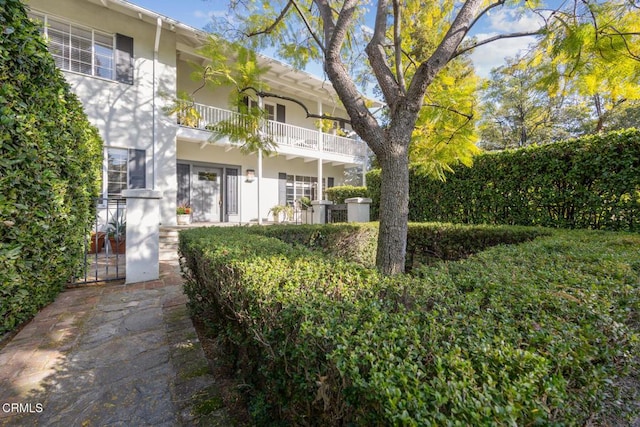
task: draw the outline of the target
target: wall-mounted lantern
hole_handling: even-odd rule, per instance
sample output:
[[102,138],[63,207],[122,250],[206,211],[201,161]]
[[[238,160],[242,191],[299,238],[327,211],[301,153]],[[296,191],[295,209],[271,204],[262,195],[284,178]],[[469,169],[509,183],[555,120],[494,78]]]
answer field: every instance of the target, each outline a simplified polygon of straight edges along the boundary
[[255,181],[255,170],[253,169],[247,169],[246,172],[246,182],[247,182],[251,183]]

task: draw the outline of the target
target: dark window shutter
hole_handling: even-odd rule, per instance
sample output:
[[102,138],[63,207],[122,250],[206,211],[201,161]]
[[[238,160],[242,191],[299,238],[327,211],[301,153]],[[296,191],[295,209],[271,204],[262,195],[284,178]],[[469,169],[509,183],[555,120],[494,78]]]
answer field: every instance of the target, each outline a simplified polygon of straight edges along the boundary
[[191,176],[189,164],[177,164],[177,182],[178,186],[177,191],[177,205],[190,205],[190,180]]
[[238,170],[236,169],[227,168],[226,171],[226,213],[231,215],[238,214]]
[[279,173],[278,175],[279,193],[279,204],[281,205],[285,205],[286,203],[286,192],[287,174],[285,173]]
[[129,163],[128,167],[129,177],[129,189],[142,189],[146,188],[146,155],[145,150],[129,149]]
[[285,123],[286,121],[286,111],[285,106],[281,104],[277,104],[276,113],[276,121],[278,122]]
[[334,187],[334,178],[332,177],[328,177],[327,180],[327,187],[330,188]]
[[116,34],[116,80],[122,83],[133,85],[134,81],[134,71],[133,38],[119,34]]

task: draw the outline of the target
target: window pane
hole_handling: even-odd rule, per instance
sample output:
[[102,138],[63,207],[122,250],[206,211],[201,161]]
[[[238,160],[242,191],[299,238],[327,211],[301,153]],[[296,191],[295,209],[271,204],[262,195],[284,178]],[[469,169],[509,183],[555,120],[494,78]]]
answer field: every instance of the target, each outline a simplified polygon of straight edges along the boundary
[[[110,79],[114,79],[114,35],[93,30],[89,28],[73,25],[57,19],[48,17],[46,29],[49,50],[54,58],[57,66],[62,69]],[[35,19],[44,20],[44,15],[34,14],[29,14]]]
[[107,171],[107,191],[109,196],[119,196],[123,190],[127,188],[127,176],[128,154],[128,150],[124,149],[108,148]]

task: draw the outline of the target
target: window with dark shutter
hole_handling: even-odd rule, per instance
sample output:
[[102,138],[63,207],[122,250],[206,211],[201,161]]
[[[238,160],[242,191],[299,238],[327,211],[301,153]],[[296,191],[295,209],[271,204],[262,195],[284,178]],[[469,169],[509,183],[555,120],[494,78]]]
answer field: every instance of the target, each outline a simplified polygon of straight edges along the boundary
[[334,178],[332,177],[328,177],[327,180],[327,187],[330,188],[334,187]]
[[146,155],[145,150],[133,149],[129,149],[129,159],[128,163],[129,181],[128,189],[142,189],[146,188]]
[[133,85],[134,81],[134,61],[133,42],[133,38],[119,34],[116,34],[116,80],[122,83]]
[[281,104],[277,104],[276,113],[276,121],[283,123],[287,122],[286,121],[286,111],[285,106]]
[[190,185],[191,173],[189,164],[182,164],[178,163],[177,166],[177,205],[190,205]]
[[286,204],[287,194],[287,174],[285,173],[279,173],[278,175],[279,197],[279,203],[280,205],[284,205]]

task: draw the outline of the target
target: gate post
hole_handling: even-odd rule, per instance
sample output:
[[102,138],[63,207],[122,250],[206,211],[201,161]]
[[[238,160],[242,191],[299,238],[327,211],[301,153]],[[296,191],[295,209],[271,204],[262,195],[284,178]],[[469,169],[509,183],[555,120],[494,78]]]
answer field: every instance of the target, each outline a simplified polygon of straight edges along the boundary
[[161,192],[145,189],[131,189],[122,191],[123,196],[126,200],[127,211],[126,244],[126,284],[159,279],[159,242],[160,206]]
[[326,200],[316,200],[311,202],[313,209],[313,224],[325,224],[327,221],[327,205],[333,204],[333,202]]
[[372,202],[372,198],[350,198],[345,200],[345,202],[347,205],[347,214],[348,222],[370,222],[370,205]]

